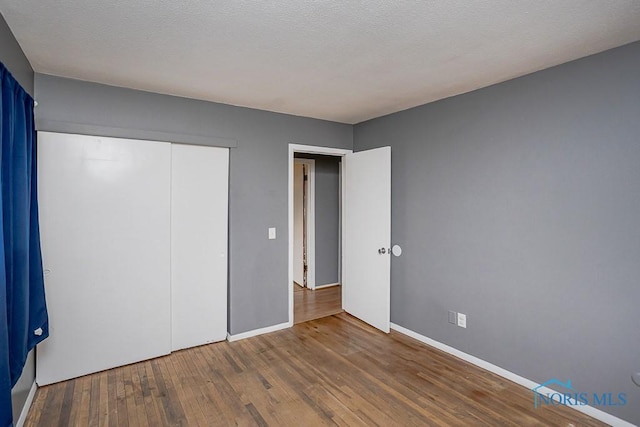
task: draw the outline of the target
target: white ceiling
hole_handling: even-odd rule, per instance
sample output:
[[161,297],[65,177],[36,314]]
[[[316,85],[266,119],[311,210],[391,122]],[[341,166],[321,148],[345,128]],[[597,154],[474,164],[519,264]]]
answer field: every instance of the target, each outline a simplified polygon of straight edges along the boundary
[[75,0],[0,0],[0,10],[36,72],[114,85],[347,123],[354,123],[459,94],[634,41],[640,40],[640,0],[442,0],[402,1],[398,0],[336,1],[325,0],[215,1],[137,0],[121,1]]

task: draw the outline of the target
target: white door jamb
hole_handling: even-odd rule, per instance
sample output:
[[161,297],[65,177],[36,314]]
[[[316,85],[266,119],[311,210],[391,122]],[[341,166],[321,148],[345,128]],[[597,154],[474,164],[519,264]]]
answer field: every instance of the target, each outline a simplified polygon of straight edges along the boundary
[[[288,302],[289,310],[288,323],[289,327],[293,326],[294,317],[293,292],[293,265],[294,243],[293,234],[294,230],[293,211],[293,198],[294,154],[299,153],[314,154],[336,156],[344,156],[353,152],[352,150],[335,148],[294,144],[290,143],[288,153],[288,249]],[[315,252],[312,244],[309,244],[309,249],[314,250],[307,256],[315,256]],[[315,269],[313,272],[313,283],[315,287]],[[311,272],[309,271],[307,280],[310,282]],[[310,184],[310,191],[314,187]],[[315,208],[310,206],[310,210]],[[344,197],[344,191],[341,196]]]

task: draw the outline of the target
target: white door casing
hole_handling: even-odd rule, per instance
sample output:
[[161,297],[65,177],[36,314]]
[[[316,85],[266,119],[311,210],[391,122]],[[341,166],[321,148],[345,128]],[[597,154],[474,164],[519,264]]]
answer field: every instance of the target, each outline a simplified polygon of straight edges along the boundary
[[[293,326],[294,316],[294,283],[294,206],[294,191],[293,187],[294,179],[294,162],[295,164],[294,154],[299,153],[316,154],[336,156],[343,156],[352,152],[352,150],[296,144],[289,144],[288,157],[288,249],[288,271],[288,310],[289,312],[287,326]],[[312,183],[310,187],[312,191],[314,186]],[[314,210],[315,206],[309,209]]]
[[390,331],[390,257],[389,253],[391,229],[391,147],[384,147],[346,155],[343,160],[344,164],[344,176],[343,185],[344,195],[342,244],[343,248],[342,278],[343,284],[343,307],[345,311],[385,332]]

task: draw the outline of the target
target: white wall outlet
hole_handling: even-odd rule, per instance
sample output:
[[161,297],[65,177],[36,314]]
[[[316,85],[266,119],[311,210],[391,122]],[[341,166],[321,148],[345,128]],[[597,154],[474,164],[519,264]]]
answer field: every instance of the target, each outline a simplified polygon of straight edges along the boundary
[[467,326],[467,320],[466,315],[461,313],[457,313],[457,324],[459,327],[466,328]]
[[268,230],[268,237],[271,241],[272,240],[276,239],[276,228],[274,227],[270,227]]

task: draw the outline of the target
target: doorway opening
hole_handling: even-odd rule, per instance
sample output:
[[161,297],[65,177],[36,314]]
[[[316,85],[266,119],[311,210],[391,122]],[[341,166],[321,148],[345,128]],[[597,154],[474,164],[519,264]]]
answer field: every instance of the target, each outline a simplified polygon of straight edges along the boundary
[[341,226],[341,234],[340,265],[339,276],[341,284],[342,307],[344,311],[386,333],[390,331],[390,278],[391,216],[391,148],[387,146],[362,151],[355,153],[349,150],[289,144],[288,175],[288,241],[289,245],[288,260],[289,272],[288,277],[289,327],[294,325],[294,276],[293,201],[294,153],[303,153],[336,156],[341,156],[340,202],[342,207],[340,216]]
[[341,260],[342,194],[342,156],[352,152],[348,150],[290,144],[289,153],[289,319],[290,325],[342,312]]
[[294,160],[294,288],[294,324],[332,315],[342,311],[340,267],[341,237],[340,227],[341,205],[340,173],[341,157],[302,153],[294,153]]

